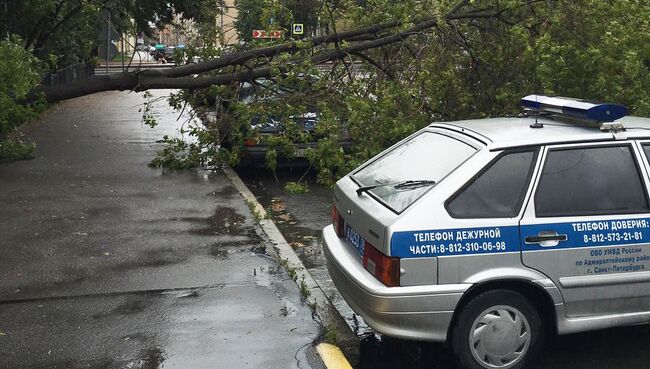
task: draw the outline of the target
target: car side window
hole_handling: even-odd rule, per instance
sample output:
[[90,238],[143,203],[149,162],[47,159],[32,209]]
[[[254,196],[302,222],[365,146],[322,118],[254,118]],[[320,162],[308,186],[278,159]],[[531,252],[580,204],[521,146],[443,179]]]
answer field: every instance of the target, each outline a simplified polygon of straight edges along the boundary
[[578,148],[549,150],[535,197],[535,209],[537,217],[594,215],[637,213],[647,212],[649,208],[646,194],[639,170],[630,145],[621,145],[617,146],[585,147]]
[[522,204],[531,175],[534,163],[535,151],[505,153],[490,164],[478,175],[471,180],[463,189],[448,200],[447,209],[451,216],[455,218],[500,218],[513,217],[517,215]]

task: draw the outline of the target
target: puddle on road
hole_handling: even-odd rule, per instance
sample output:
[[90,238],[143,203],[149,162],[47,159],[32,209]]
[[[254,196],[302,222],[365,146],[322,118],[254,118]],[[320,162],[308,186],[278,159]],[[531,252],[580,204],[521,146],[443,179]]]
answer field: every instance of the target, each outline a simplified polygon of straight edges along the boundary
[[122,317],[128,315],[136,314],[144,312],[152,306],[157,301],[152,297],[157,293],[153,293],[149,294],[145,294],[147,298],[143,298],[143,295],[135,295],[127,296],[123,302],[108,311],[97,313],[90,316],[94,319],[103,319],[111,317]]
[[367,334],[360,337],[360,360],[355,369],[392,369],[396,368],[405,369],[456,369],[453,358],[450,351],[446,348],[444,344],[409,341],[382,337],[376,334]]
[[120,262],[113,264],[108,264],[104,269],[116,272],[125,272],[133,269],[162,267],[182,263],[188,259],[188,255],[181,255],[178,250],[171,248],[163,248],[161,249],[145,250],[141,252],[139,257]]
[[219,191],[213,191],[205,195],[209,196],[212,196],[218,198],[229,197],[238,196],[239,194],[237,190],[234,186],[228,185],[224,186],[223,185]]
[[[190,233],[197,235],[208,236],[218,236],[218,240],[207,245],[209,254],[215,259],[228,259],[231,252],[230,248],[244,247],[249,245],[249,251],[257,253],[266,253],[266,247],[263,238],[259,235],[253,226],[247,225],[247,218],[234,209],[229,207],[219,206],[212,216],[206,218],[190,217],[180,218],[180,220],[202,225],[191,230]],[[211,193],[209,195],[219,196],[224,193],[230,193],[230,188],[234,191],[234,187],[226,187],[222,191]]]
[[187,217],[179,218],[180,220],[201,225],[201,227],[195,228],[190,231],[191,234],[210,236],[225,234],[241,234],[244,230],[244,226],[246,221],[246,217],[238,213],[235,209],[228,207],[218,206],[213,215],[206,218],[196,217]]

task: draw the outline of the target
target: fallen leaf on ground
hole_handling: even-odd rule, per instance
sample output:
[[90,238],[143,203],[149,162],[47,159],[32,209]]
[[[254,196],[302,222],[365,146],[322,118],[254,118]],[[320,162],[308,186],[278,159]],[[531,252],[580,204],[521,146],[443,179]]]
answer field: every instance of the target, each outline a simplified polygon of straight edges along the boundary
[[282,200],[278,200],[276,201],[272,201],[271,208],[272,211],[275,212],[282,212],[286,210],[286,204],[282,202],[280,201]]
[[282,215],[278,215],[277,218],[284,221],[289,221],[291,220],[291,216],[288,214],[280,214]]

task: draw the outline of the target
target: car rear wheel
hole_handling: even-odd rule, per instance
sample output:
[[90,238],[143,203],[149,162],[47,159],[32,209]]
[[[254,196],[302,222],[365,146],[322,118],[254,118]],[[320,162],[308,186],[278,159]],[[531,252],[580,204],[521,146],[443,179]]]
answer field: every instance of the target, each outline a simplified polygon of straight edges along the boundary
[[543,337],[543,326],[538,312],[528,299],[519,293],[507,290],[491,290],[483,293],[473,298],[460,312],[452,333],[451,342],[452,348],[461,367],[468,369],[518,369],[523,368],[534,359],[541,348]]

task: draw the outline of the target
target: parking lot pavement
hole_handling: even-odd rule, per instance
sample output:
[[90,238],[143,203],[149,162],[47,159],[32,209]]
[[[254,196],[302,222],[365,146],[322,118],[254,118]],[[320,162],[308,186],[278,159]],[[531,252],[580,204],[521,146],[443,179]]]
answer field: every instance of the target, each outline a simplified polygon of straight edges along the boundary
[[268,239],[261,233],[246,204],[221,172],[166,172],[146,167],[160,145],[155,143],[163,134],[175,134],[180,123],[163,100],[154,109],[160,124],[155,130],[142,126],[139,110],[141,95],[112,92],[75,99],[56,106],[29,132],[39,147],[35,160],[0,164],[0,356],[0,368],[319,368],[311,344],[321,330],[300,298],[299,288],[275,260]]
[[[316,280],[333,298],[336,306],[360,338],[360,361],[356,369],[456,369],[453,358],[445,345],[436,343],[421,343],[387,338],[374,334],[337,294],[327,272],[320,242],[320,230],[331,222],[331,190],[316,184],[313,175],[305,176],[311,190],[304,194],[290,194],[284,188],[286,181],[296,181],[304,176],[305,168],[281,168],[277,174],[278,180],[268,171],[239,169],[239,174],[263,205],[268,208],[278,226]],[[648,368],[650,361],[650,351],[646,349],[650,339],[650,325],[643,326],[625,327],[550,338],[537,364],[537,368],[552,369],[618,369],[622,368],[637,369]]]

